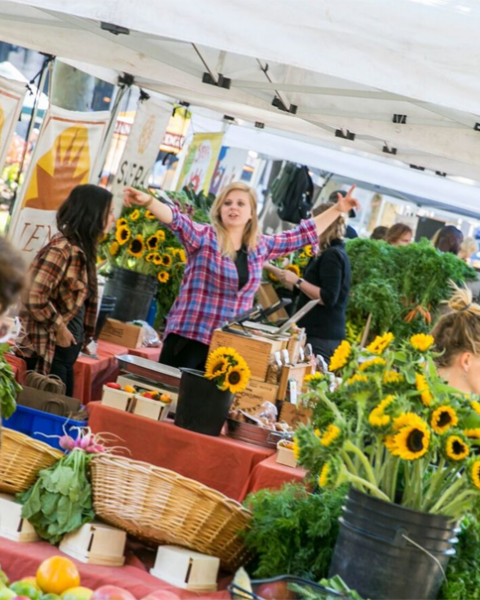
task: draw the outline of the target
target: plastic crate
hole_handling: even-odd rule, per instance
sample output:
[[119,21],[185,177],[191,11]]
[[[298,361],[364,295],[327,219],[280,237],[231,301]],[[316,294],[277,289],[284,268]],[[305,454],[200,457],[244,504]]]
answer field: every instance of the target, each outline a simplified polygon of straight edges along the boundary
[[45,436],[60,436],[72,433],[74,438],[76,437],[75,432],[72,432],[73,428],[87,426],[88,421],[77,421],[50,413],[19,405],[17,405],[17,409],[9,419],[2,418],[2,422],[5,427],[18,431],[40,441],[44,442],[53,447],[61,450],[58,438]]

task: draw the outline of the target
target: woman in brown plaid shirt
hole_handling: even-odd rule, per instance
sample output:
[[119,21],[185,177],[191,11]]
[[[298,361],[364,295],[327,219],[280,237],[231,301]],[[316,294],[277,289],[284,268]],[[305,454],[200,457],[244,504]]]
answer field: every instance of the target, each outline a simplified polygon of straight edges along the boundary
[[97,281],[96,266],[97,248],[99,240],[111,227],[114,221],[111,192],[94,185],[81,185],[74,188],[57,213],[57,227],[59,231],[37,255],[30,269],[30,279],[22,299],[23,303],[20,315],[26,333],[20,344],[20,350],[27,363],[28,368],[46,374],[50,373],[59,376],[66,385],[66,394],[71,397],[74,387],[73,366],[83,346],[93,337],[97,312]]

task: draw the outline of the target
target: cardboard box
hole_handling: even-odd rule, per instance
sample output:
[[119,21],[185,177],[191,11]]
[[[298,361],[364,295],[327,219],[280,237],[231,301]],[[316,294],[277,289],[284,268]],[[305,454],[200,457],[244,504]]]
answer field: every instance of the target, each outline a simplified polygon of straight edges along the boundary
[[213,334],[210,348],[210,352],[222,346],[234,348],[245,360],[251,372],[252,379],[265,382],[271,358],[276,351],[286,348],[288,343],[288,338],[282,339],[271,339],[266,337],[255,335],[248,337],[216,329]]
[[101,403],[106,406],[117,409],[122,411],[129,412],[130,408],[134,395],[134,393],[123,391],[103,385],[102,399]]
[[311,418],[312,414],[312,410],[307,408],[298,407],[288,402],[283,402],[281,408],[279,417],[278,421],[283,421],[295,428],[300,424],[308,424]]
[[75,532],[65,535],[61,542],[59,549],[64,553],[78,560],[83,563],[107,566],[115,566],[122,567],[125,561],[124,552],[126,541],[126,532],[102,523],[93,522],[84,525]]
[[142,395],[136,394],[129,410],[133,414],[157,421],[162,421],[166,419],[169,411],[170,403],[161,402],[161,401],[143,397]]
[[143,336],[142,327],[136,325],[124,323],[114,319],[107,319],[106,323],[101,332],[99,339],[104,341],[134,349],[142,346]]
[[281,441],[277,445],[277,449],[276,462],[293,468],[297,468],[297,461],[294,454],[293,450],[281,445]]
[[176,587],[194,592],[213,592],[217,590],[217,580],[220,563],[219,558],[202,554],[195,551],[174,546],[165,545],[158,548],[154,567],[150,570],[150,574]]

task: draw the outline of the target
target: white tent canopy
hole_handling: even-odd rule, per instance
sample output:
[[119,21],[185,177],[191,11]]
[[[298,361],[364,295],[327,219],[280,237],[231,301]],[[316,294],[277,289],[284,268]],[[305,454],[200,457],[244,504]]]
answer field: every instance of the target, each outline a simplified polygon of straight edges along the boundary
[[[180,3],[115,0],[68,0],[18,0],[14,2],[0,0],[0,40],[134,75],[137,85],[241,120],[264,123],[266,131],[284,134],[312,146],[343,154],[346,161],[376,157],[378,172],[385,172],[385,162],[424,191],[417,194],[436,197],[441,187],[452,204],[477,211],[477,185],[480,175],[480,81],[478,74],[480,8],[474,0],[275,0],[260,3],[256,0],[184,0]],[[220,75],[231,80],[229,89],[201,82],[205,72],[217,83]],[[468,179],[471,186],[455,184],[449,177]],[[111,31],[112,24],[126,29]],[[296,105],[296,114],[287,111]]]

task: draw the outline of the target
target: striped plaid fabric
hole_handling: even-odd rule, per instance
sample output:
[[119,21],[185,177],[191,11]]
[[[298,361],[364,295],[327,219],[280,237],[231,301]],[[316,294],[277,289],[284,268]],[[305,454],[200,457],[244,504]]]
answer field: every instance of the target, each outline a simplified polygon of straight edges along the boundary
[[55,349],[56,331],[62,323],[67,324],[75,315],[84,303],[86,307],[85,320],[85,339],[87,340],[94,335],[97,309],[97,293],[89,296],[87,271],[85,255],[79,247],[70,243],[62,234],[58,233],[52,239],[37,255],[30,268],[28,288],[23,295],[20,316],[25,334],[18,343],[20,356],[30,357],[38,354],[37,370],[49,374]]
[[247,284],[238,291],[238,276],[235,264],[229,257],[221,254],[215,230],[211,225],[196,223],[172,205],[173,220],[169,227],[177,236],[187,252],[188,259],[180,292],[169,313],[164,338],[171,332],[209,345],[214,329],[221,326],[238,314],[252,307],[255,294],[261,282],[263,264],[270,260],[284,256],[309,244],[316,248],[318,243],[318,238],[314,220],[306,220],[294,229],[272,236],[260,235],[256,250],[248,252],[248,263],[249,277]]

